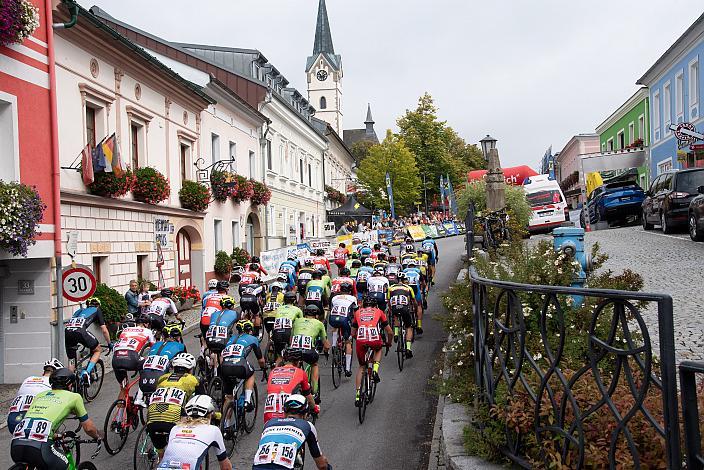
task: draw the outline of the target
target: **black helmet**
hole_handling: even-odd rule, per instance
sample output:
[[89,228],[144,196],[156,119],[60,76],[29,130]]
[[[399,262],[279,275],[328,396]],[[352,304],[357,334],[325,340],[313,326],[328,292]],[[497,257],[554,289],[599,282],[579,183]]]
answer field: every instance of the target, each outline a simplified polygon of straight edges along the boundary
[[377,256],[378,260],[383,261],[387,260],[386,259],[386,253],[382,252],[379,252]]
[[171,289],[167,288],[161,290],[161,296],[164,297],[170,298],[173,294],[173,292]]
[[304,316],[318,316],[320,313],[320,309],[317,305],[313,304],[312,304],[305,306],[304,312]]
[[54,389],[59,389],[68,390],[70,386],[74,386],[76,378],[75,373],[71,372],[68,368],[61,368],[54,371],[49,378],[49,382],[53,390]]
[[313,266],[313,260],[309,258],[307,258],[306,260],[305,258],[304,265],[307,266]]
[[346,282],[340,285],[340,291],[341,293],[350,294],[352,291],[352,284]]
[[348,276],[351,274],[349,269],[347,268],[342,268],[339,274],[344,277]]
[[216,288],[219,291],[223,290],[226,291],[228,290],[230,286],[228,281],[222,280],[220,281],[218,281]]
[[151,324],[151,319],[149,315],[147,314],[139,314],[136,320],[137,325],[138,324],[144,324],[148,325]]
[[352,261],[351,266],[354,268],[360,268],[361,266],[361,261],[357,259],[356,259]]
[[381,249],[381,245],[379,243],[375,243],[373,246],[374,250],[379,250]]
[[317,250],[317,255],[320,256],[324,256],[325,254],[325,249],[321,249],[323,248]]
[[286,362],[298,362],[302,361],[303,355],[303,351],[299,348],[292,348],[288,347],[283,352],[283,356]]
[[252,262],[251,264],[250,262],[249,269],[251,271],[259,271],[260,267],[258,263]]
[[321,276],[324,276],[328,274],[327,268],[321,267],[317,270],[321,273]]
[[355,252],[354,251],[351,255],[352,260],[353,259],[357,259],[359,258],[359,254]]
[[368,294],[364,296],[363,301],[363,306],[366,307],[375,307],[377,306],[377,302],[376,298]]
[[321,279],[323,275],[321,271],[319,270],[315,270],[312,274],[312,278],[317,280]]
[[260,258],[257,256],[252,256],[250,262],[250,263],[255,264],[260,263]]
[[297,299],[297,295],[295,292],[291,291],[287,291],[286,293],[285,291],[283,298],[284,304],[292,304],[296,303]]

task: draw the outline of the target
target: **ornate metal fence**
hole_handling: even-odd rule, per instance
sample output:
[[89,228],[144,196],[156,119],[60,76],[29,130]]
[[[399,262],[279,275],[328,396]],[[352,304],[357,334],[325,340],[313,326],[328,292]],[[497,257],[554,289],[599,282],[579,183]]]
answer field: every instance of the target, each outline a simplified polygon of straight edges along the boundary
[[[531,464],[522,451],[527,438],[544,448],[548,445],[571,468],[584,468],[586,454],[594,448],[587,438],[588,431],[593,434],[595,423],[609,422],[605,427],[610,467],[641,468],[642,448],[637,436],[645,427],[664,444],[668,469],[680,469],[681,461],[672,305],[671,296],[626,291],[531,285],[482,278],[474,267],[469,266],[473,303],[475,379],[480,402],[508,410],[511,398],[523,400],[522,406],[532,409],[532,435],[522,434],[506,425],[504,454],[519,465],[529,468]],[[641,308],[646,302],[657,306],[659,333],[659,358],[654,359],[650,333],[641,314]],[[582,328],[574,328],[570,300],[575,295],[584,297],[593,308]],[[565,353],[566,341],[584,345],[583,362],[577,366]],[[473,215],[470,210],[466,218],[468,259],[473,256]],[[577,390],[584,392],[585,386],[594,393],[591,400],[579,399]],[[662,407],[661,413],[652,413],[654,406]],[[543,452],[540,457],[547,463],[548,455]],[[624,452],[630,462],[623,464]],[[527,307],[528,298],[534,307]]]
[[688,470],[700,470],[704,469],[704,458],[701,451],[700,417],[697,398],[696,374],[704,374],[704,362],[684,361],[679,366],[683,416],[687,453],[687,466]]

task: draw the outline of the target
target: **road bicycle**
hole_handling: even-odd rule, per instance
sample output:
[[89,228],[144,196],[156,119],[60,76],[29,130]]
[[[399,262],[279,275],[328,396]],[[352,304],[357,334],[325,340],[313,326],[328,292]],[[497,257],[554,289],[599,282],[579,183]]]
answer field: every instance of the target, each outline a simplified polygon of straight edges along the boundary
[[[97,468],[91,461],[80,462],[80,446],[83,444],[97,444],[96,451],[91,455],[91,460],[95,459],[101,450],[102,441],[95,439],[81,439],[74,431],[67,431],[61,434],[55,434],[54,439],[54,446],[66,456],[68,461],[67,470],[97,470]],[[21,462],[17,462],[9,470],[38,470],[34,466]]]
[[[222,410],[222,416],[220,424],[220,429],[222,433],[228,457],[232,456],[236,447],[238,438],[245,433],[249,434],[253,431],[256,420],[258,409],[258,390],[256,382],[252,391],[251,401],[254,408],[252,411],[246,411],[245,407],[244,380],[238,380],[233,392],[233,397]],[[264,378],[267,376],[266,370],[262,370]]]
[[333,344],[331,354],[332,359],[331,364],[332,380],[334,388],[337,389],[341,384],[343,374],[345,365],[345,344],[342,333],[342,329],[338,328],[337,344]]
[[[392,329],[394,329],[395,334],[397,362],[400,371],[403,371],[407,351],[406,346],[407,337],[406,328],[403,322],[401,313],[392,313]],[[411,312],[412,320],[412,324],[416,324],[415,314]]]
[[368,348],[365,354],[365,363],[364,365],[365,369],[360,390],[360,404],[358,410],[359,420],[360,424],[363,424],[366,414],[367,406],[374,401],[378,383],[373,379],[373,365],[372,358],[374,354],[374,350],[372,348]]
[[478,216],[474,219],[479,222],[483,230],[482,243],[485,250],[498,248],[501,243],[506,242],[510,240],[510,235],[507,224],[508,220],[508,215],[503,208],[502,210],[492,212],[484,216]]
[[[89,350],[82,345],[75,365],[76,383],[76,392],[80,394],[86,402],[91,402],[97,397],[102,387],[104,378],[105,368],[103,360],[99,358],[92,371],[88,373],[87,377],[82,373],[87,367],[93,354]],[[103,350],[107,350],[106,356],[110,354],[110,345],[100,345]]]
[[103,431],[104,435],[105,448],[110,455],[115,455],[122,450],[127,440],[130,429],[136,430],[140,422],[144,424],[143,408],[134,403],[134,397],[130,396],[130,391],[133,386],[139,382],[139,377],[137,371],[134,376],[138,376],[133,380],[128,382],[123,392],[124,398],[119,398],[112,403],[105,418]]
[[159,462],[159,456],[157,451],[153,444],[147,431],[147,427],[143,426],[138,435],[135,444],[133,456],[133,468],[136,470],[151,470],[156,468]]

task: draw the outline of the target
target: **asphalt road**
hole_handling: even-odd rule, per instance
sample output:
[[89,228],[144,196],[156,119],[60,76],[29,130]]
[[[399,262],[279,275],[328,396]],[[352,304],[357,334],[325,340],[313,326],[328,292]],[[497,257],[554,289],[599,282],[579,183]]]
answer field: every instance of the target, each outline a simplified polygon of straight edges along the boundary
[[[434,382],[430,380],[436,368],[435,363],[446,337],[441,324],[432,318],[443,312],[439,296],[455,279],[461,263],[460,259],[464,245],[462,236],[439,240],[440,262],[435,285],[431,291],[428,310],[423,323],[424,333],[414,344],[414,357],[405,364],[403,372],[399,372],[393,350],[383,360],[380,371],[381,379],[375,400],[368,409],[364,425],[359,424],[354,403],[355,392],[353,378],[343,378],[343,384],[335,391],[331,381],[329,365],[321,355],[321,415],[316,425],[322,449],[335,469],[360,469],[377,468],[411,470],[427,468],[437,399]],[[118,386],[112,373],[107,375],[98,399],[86,406],[89,413],[101,430],[109,406],[117,398]],[[133,465],[133,453],[137,431],[131,434],[122,452],[112,457],[105,450],[93,461],[99,469],[130,469]],[[263,425],[260,414],[255,430],[241,441],[232,459],[236,469],[249,469]],[[9,468],[12,463],[9,456],[10,437],[6,429],[0,436],[0,446],[9,451],[0,453],[0,467]],[[192,331],[185,339],[189,351],[198,351],[197,341]],[[265,384],[258,382],[260,400],[259,411],[263,410]],[[83,459],[92,452],[93,446],[85,446],[82,451]],[[315,468],[311,459],[305,468]]]

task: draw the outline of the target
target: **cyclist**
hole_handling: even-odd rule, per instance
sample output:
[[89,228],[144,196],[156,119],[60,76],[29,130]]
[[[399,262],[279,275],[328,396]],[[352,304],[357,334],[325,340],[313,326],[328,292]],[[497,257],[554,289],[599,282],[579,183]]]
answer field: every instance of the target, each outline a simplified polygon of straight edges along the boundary
[[[298,260],[294,254],[289,254],[286,261],[282,262],[279,268],[279,272],[284,272],[288,274],[293,277],[293,283],[289,285],[289,289],[295,288],[296,284],[296,278],[299,267]],[[290,277],[289,280],[290,283]]]
[[372,255],[372,248],[370,247],[368,242],[366,242],[360,247],[359,251],[360,257],[363,262]]
[[355,251],[351,253],[347,259],[345,265],[346,268],[351,269],[351,265],[353,260],[359,260],[359,256],[358,252]]
[[136,323],[130,319],[122,324],[122,330],[119,335],[119,339],[115,344],[113,350],[112,366],[115,373],[115,377],[121,387],[120,398],[123,398],[124,391],[127,384],[128,371],[138,371],[142,368],[143,362],[141,353],[144,348],[156,343],[153,331],[147,327],[151,324],[149,315],[140,315],[137,319]]
[[220,370],[224,383],[225,401],[222,409],[226,409],[228,402],[232,400],[234,388],[240,380],[245,381],[244,389],[245,411],[252,411],[254,407],[251,399],[255,383],[254,376],[254,371],[247,358],[250,352],[253,352],[262,370],[266,371],[266,364],[257,338],[252,335],[254,326],[250,320],[240,320],[236,326],[238,334],[231,337],[222,353],[222,364]]
[[275,312],[275,317],[274,324],[271,336],[274,345],[274,349],[277,359],[281,356],[282,352],[289,343],[291,338],[291,331],[293,327],[293,323],[296,319],[303,318],[303,311],[296,305],[297,295],[295,292],[285,292],[283,305],[278,308]]
[[15,428],[11,445],[11,457],[14,462],[26,463],[31,467],[51,469],[66,469],[68,465],[68,459],[59,449],[54,446],[54,435],[65,419],[72,414],[76,416],[86,434],[95,439],[102,439],[102,434],[88,416],[81,395],[71,392],[76,380],[74,373],[67,368],[59,368],[53,372],[49,378],[51,389],[40,393],[36,395],[24,418]]
[[10,433],[14,433],[15,427],[21,422],[24,417],[25,413],[30,407],[35,396],[40,393],[52,389],[48,379],[54,371],[64,368],[63,364],[56,358],[52,358],[44,363],[42,376],[31,376],[26,378],[21,385],[14,400],[11,402],[7,418],[7,428]]
[[321,271],[317,270],[312,274],[312,279],[308,282],[305,293],[305,302],[306,306],[311,305],[316,305],[321,313],[324,315],[324,307],[327,303],[328,299],[328,292],[327,287],[322,279],[322,275]]
[[275,368],[270,372],[267,385],[267,392],[264,411],[264,424],[273,418],[281,418],[285,416],[283,406],[287,398],[294,394],[300,394],[305,397],[313,413],[318,415],[319,411],[319,406],[315,404],[313,396],[311,393],[311,387],[306,374],[301,367],[302,358],[303,354],[301,349],[286,348],[283,353],[285,363]]
[[204,393],[203,387],[195,376],[191,374],[196,362],[195,358],[190,353],[180,353],[173,359],[173,372],[162,375],[157,382],[157,388],[151,397],[147,415],[147,431],[154,446],[161,458],[169,441],[169,434],[171,430],[178,421],[182,413],[183,407],[194,393]]
[[306,289],[308,283],[313,277],[313,273],[318,270],[314,268],[312,259],[306,259],[304,262],[304,266],[300,269],[298,273],[297,288],[298,292],[301,293],[301,297],[299,301],[301,306],[304,305]]
[[214,294],[218,292],[217,288],[218,280],[213,278],[213,279],[208,280],[207,285],[208,289],[207,291],[203,293],[202,298],[203,304],[205,303],[208,296],[212,294]]
[[[413,341],[414,323],[413,319],[416,306],[415,293],[412,288],[408,285],[408,279],[405,273],[399,273],[398,278],[399,282],[394,284],[389,288],[388,295],[392,318],[391,322],[394,326],[394,341],[398,341],[398,334],[399,328],[406,328],[406,357],[409,358],[413,357],[411,346]],[[400,320],[398,325],[394,324],[397,316]]]
[[356,284],[354,280],[350,276],[351,274],[348,268],[342,268],[340,271],[340,275],[331,281],[331,302],[335,295],[339,293],[341,285],[346,284],[350,284],[352,287],[352,295],[356,297],[357,295]]
[[322,313],[319,307],[313,303],[305,307],[304,312],[304,317],[294,321],[291,336],[290,346],[294,349],[302,349],[302,360],[311,366],[311,383],[314,395],[318,394],[319,371],[318,364],[319,355],[316,347],[318,341],[322,342],[324,352],[327,356],[330,345],[327,339],[327,335],[325,325],[318,319]]
[[358,295],[360,299],[368,292],[368,286],[367,282],[369,277],[373,276],[373,260],[367,258],[364,262],[364,266],[360,267],[357,273],[356,279],[356,283]]
[[332,344],[336,346],[337,342],[338,329],[341,331],[343,340],[345,344],[345,376],[351,377],[351,362],[352,356],[351,333],[351,321],[358,306],[356,297],[353,290],[353,283],[345,283],[340,285],[338,294],[334,296],[331,302],[331,310],[329,323],[333,329],[332,334]]
[[384,275],[383,269],[375,269],[372,276],[368,280],[368,294],[376,300],[377,305],[382,311],[386,312],[386,302],[389,285],[389,281]]
[[254,271],[267,276],[268,274],[267,270],[261,265],[260,257],[256,256],[252,256],[249,263],[245,264],[245,271]]
[[249,263],[246,270],[242,273],[240,278],[238,291],[241,297],[246,286],[253,285],[257,285],[261,284],[261,271],[260,267],[258,263]]
[[243,318],[247,318],[253,321],[257,335],[261,325],[261,321],[260,312],[263,308],[265,304],[266,293],[266,285],[261,283],[261,279],[259,283],[250,283],[244,286],[240,283],[240,305],[242,312]]
[[220,300],[221,310],[212,315],[210,325],[206,334],[206,344],[211,353],[220,353],[225,347],[239,317],[238,312],[234,310],[235,306],[235,301],[233,297],[229,296],[225,296]]
[[379,252],[376,260],[373,266],[374,270],[379,269],[383,272],[388,264],[389,264],[387,260],[386,259],[386,254],[383,252]]
[[319,269],[322,268],[326,269],[326,271],[330,272],[330,264],[328,259],[325,253],[325,249],[317,249],[316,254],[313,258],[313,263],[315,267]]
[[77,356],[77,350],[79,344],[92,351],[90,361],[87,366],[83,371],[82,375],[87,378],[94,368],[100,356],[102,349],[96,337],[87,329],[94,323],[98,325],[105,339],[107,344],[111,344],[110,334],[108,330],[100,307],[101,303],[99,299],[94,296],[86,300],[86,307],[76,311],[66,323],[65,328],[65,346],[70,369],[75,371],[75,363]]
[[270,287],[263,310],[263,321],[267,334],[271,335],[271,333],[275,319],[275,312],[283,302],[284,293],[286,292],[286,273],[278,273],[276,280]]
[[412,243],[408,243],[410,244],[405,245],[405,249],[401,256],[401,264],[404,264],[407,260],[411,259],[415,259],[416,255],[415,247]]
[[385,276],[389,281],[390,285],[397,283],[399,278],[398,276],[401,271],[401,266],[395,262],[391,263],[391,261],[385,268],[384,272]]
[[429,237],[425,237],[427,238],[422,242],[421,246],[424,250],[428,257],[428,262],[429,272],[431,280],[431,285],[434,285],[434,281],[436,270],[436,264],[439,256],[437,244],[436,244],[435,240]]
[[345,243],[340,243],[338,247],[334,251],[334,263],[338,269],[338,275],[340,275],[343,268],[345,268],[348,257],[348,251]]
[[402,266],[404,267],[403,273],[406,275],[408,284],[413,290],[415,294],[416,308],[416,330],[419,334],[423,334],[422,325],[422,313],[423,315],[422,307],[421,284],[421,273],[417,266],[417,263],[414,257],[406,260]]
[[206,468],[204,462],[211,446],[216,449],[220,470],[232,470],[233,466],[228,457],[222,434],[219,428],[215,425],[217,416],[216,405],[211,397],[206,395],[194,395],[186,404],[184,408],[185,414],[170,431],[168,438],[168,444],[158,469],[195,469]]
[[216,293],[210,294],[206,299],[204,296],[200,320],[201,340],[201,346],[204,346],[204,340],[210,324],[210,319],[213,314],[221,309],[220,302],[222,298],[228,295],[229,285],[229,281],[218,281],[216,285]]
[[357,259],[352,259],[350,265],[349,269],[350,273],[350,276],[356,279],[358,274],[358,273],[362,266],[361,260]]
[[325,287],[327,299],[329,300],[332,286],[332,283],[329,271],[324,268],[320,267],[319,270],[321,274],[321,279],[323,282]]
[[175,316],[178,321],[182,321],[176,305],[172,299],[173,291],[168,288],[161,290],[159,298],[153,300],[150,306],[149,313],[151,323],[150,325],[153,331],[162,331],[166,324],[166,316],[170,314]]
[[148,396],[156,390],[158,380],[169,368],[174,358],[181,353],[186,352],[186,348],[182,341],[182,336],[183,324],[176,322],[172,322],[167,324],[163,331],[163,340],[156,343],[152,346],[146,359],[142,366],[140,377],[139,391],[135,399],[135,404],[139,406],[147,406],[143,399],[144,393]]
[[356,337],[356,350],[359,366],[355,379],[356,393],[355,402],[355,406],[360,406],[360,391],[362,378],[365,371],[365,357],[368,348],[374,351],[372,358],[373,378],[375,382],[379,382],[381,379],[379,375],[379,367],[382,355],[382,348],[383,344],[380,329],[384,330],[386,334],[386,344],[388,348],[391,344],[393,333],[388,323],[387,317],[384,312],[376,307],[376,302],[374,298],[368,295],[363,298],[363,307],[355,312],[352,324],[352,335]]
[[253,470],[278,470],[294,468],[295,464],[302,464],[298,458],[299,452],[307,443],[310,454],[314,460],[318,470],[333,470],[321,450],[317,438],[317,432],[313,424],[305,419],[309,412],[309,406],[305,396],[298,394],[287,396],[283,404],[283,410],[286,417],[272,419],[266,423],[254,459]]

